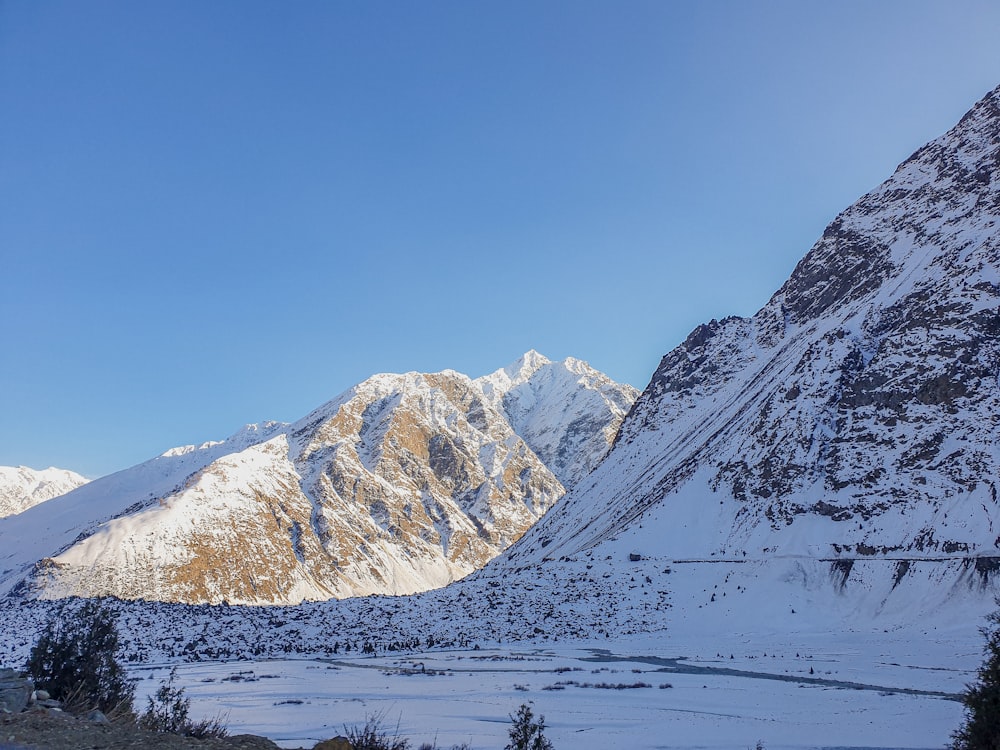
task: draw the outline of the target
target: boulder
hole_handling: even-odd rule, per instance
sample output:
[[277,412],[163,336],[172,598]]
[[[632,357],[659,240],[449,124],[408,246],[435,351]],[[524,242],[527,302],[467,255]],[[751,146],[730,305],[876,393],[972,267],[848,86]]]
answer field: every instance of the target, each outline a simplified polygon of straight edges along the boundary
[[19,677],[13,669],[2,669],[0,673],[0,711],[6,711],[12,713],[17,713],[23,710],[27,706],[33,691],[33,685],[30,679]]

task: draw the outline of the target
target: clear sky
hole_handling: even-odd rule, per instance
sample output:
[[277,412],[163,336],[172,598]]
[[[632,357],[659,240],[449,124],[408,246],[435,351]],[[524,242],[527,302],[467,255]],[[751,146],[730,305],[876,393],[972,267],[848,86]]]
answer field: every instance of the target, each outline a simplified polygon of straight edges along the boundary
[[509,363],[531,347],[554,359],[578,356],[617,379],[643,388],[660,358],[702,321],[759,310],[838,212],[884,179],[917,147],[948,129],[977,99],[1000,83],[1000,4],[992,0],[712,1],[503,1],[141,2],[0,0],[0,465],[63,466],[93,477],[133,465],[176,445],[224,438],[248,422],[296,419],[373,373],[452,368],[477,377]]

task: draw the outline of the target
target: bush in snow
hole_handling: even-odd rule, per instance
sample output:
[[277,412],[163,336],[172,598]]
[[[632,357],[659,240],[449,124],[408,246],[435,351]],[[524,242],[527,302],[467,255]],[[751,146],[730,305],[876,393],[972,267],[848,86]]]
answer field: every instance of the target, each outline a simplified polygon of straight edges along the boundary
[[396,732],[390,734],[383,726],[383,713],[367,716],[364,727],[345,727],[345,733],[353,750],[409,750],[410,746],[409,740],[398,736],[398,726]]
[[117,658],[119,639],[114,612],[97,600],[90,600],[78,607],[68,606],[60,607],[45,627],[30,652],[26,667],[37,688],[45,690],[54,698],[63,702],[69,710],[79,713],[96,707],[111,718],[131,717],[135,687]]
[[176,668],[173,667],[167,680],[162,683],[154,695],[149,697],[146,711],[139,719],[138,723],[141,728],[157,732],[163,732],[194,737],[200,739],[226,737],[228,733],[223,721],[220,717],[193,722],[189,719],[190,699],[185,697],[183,688],[175,686]]
[[553,750],[553,745],[543,734],[545,727],[544,716],[540,715],[536,721],[530,708],[527,704],[522,704],[519,708],[517,714],[510,716],[512,725],[509,731],[510,742],[505,746],[505,750]]

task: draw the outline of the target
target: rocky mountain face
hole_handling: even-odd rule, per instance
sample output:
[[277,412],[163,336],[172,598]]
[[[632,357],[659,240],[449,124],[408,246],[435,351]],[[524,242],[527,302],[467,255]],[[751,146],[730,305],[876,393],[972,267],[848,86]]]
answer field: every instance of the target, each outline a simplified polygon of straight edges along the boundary
[[[476,381],[452,370],[434,374],[375,375],[293,424],[252,425],[223,442],[176,449],[132,469],[98,480],[48,507],[0,523],[0,587],[43,597],[104,595],[171,602],[285,603],[373,594],[402,594],[440,587],[477,569],[515,541],[564,494],[565,488],[536,452],[555,444],[556,467],[569,484],[605,454],[635,391],[613,383],[581,362],[552,363],[532,351],[500,382],[498,374]],[[501,407],[508,396],[531,431],[520,436]],[[532,393],[533,405],[509,394]],[[564,411],[555,406],[563,397],[574,407]]]
[[[894,594],[918,568],[931,587],[986,586],[1000,565],[1000,118],[1000,88],[983,98],[951,131],[916,151],[889,179],[838,216],[770,301],[753,318],[726,318],[700,326],[664,358],[624,423],[608,458],[497,564],[509,570],[532,563],[578,559],[581,554],[618,559],[627,555],[719,564],[718,579],[729,580],[737,564],[769,566],[774,578],[817,592],[881,591],[872,608],[891,608]],[[753,577],[771,576],[757,567]]]
[[85,484],[90,480],[72,471],[50,467],[44,470],[35,470],[24,466],[16,467],[0,466],[0,518],[17,514],[35,505],[59,496]]

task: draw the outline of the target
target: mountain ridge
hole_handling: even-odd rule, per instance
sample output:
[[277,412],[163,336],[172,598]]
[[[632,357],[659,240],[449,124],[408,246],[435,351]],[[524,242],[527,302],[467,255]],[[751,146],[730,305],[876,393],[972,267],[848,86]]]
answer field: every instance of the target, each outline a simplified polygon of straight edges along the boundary
[[[144,464],[100,480],[48,509],[0,525],[0,538],[17,540],[0,559],[0,585],[8,591],[27,572],[23,588],[36,596],[100,595],[188,602],[279,603],[384,593],[401,594],[442,586],[477,569],[516,539],[565,492],[562,484],[511,426],[500,404],[485,396],[484,382],[447,369],[439,373],[378,374],[349,389],[296,422],[247,425],[227,439],[171,449]],[[607,451],[606,433],[615,429],[625,411],[606,397],[586,400],[589,422],[570,421],[552,405],[551,386],[535,384],[546,434],[580,437],[589,446],[559,466],[577,475]],[[615,384],[576,359],[568,367],[531,352],[524,356],[549,373],[562,372],[557,384],[565,391],[619,392],[626,403],[637,391]],[[535,373],[521,368],[505,387],[529,386]],[[58,532],[52,531],[51,518],[60,517]]]

